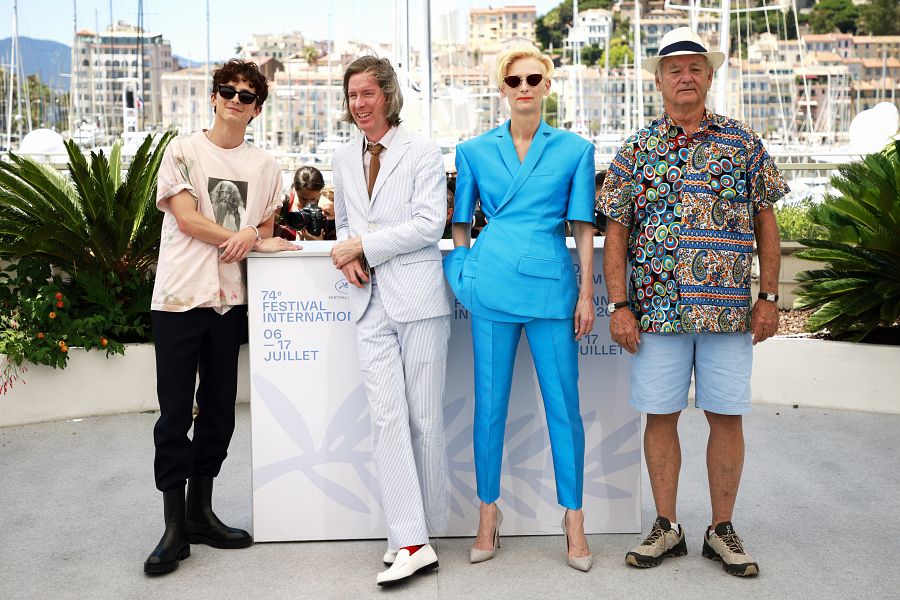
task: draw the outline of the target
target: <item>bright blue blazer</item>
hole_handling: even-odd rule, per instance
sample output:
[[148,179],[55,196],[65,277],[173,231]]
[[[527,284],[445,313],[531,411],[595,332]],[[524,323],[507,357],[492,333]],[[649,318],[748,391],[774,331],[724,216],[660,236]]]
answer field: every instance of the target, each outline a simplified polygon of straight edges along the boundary
[[594,146],[576,134],[554,128],[541,121],[523,163],[519,161],[507,123],[459,145],[456,149],[457,177],[453,223],[472,223],[477,198],[488,221],[471,248],[458,247],[444,259],[445,274],[458,300],[477,316],[495,321],[522,322],[536,318],[572,319],[577,296],[577,283],[571,257],[565,243],[565,220],[594,222]]

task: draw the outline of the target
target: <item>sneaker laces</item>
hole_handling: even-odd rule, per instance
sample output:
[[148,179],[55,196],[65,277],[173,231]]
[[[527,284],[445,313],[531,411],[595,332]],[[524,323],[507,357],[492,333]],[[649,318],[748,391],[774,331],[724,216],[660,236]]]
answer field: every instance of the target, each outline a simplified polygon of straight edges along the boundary
[[642,545],[648,546],[655,544],[658,539],[665,533],[658,522],[654,522],[650,533]]
[[725,544],[729,551],[735,554],[745,554],[741,538],[735,533],[730,533],[719,537]]

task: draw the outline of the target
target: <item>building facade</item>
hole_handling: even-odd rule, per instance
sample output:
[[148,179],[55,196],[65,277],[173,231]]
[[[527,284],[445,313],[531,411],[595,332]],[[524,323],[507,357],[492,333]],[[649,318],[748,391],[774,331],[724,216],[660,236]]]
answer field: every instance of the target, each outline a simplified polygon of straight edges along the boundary
[[85,29],[77,32],[74,40],[72,74],[72,114],[76,122],[84,122],[97,126],[108,134],[116,135],[128,129],[136,130],[155,127],[162,124],[162,99],[161,84],[163,75],[173,70],[175,63],[172,56],[170,43],[159,34],[144,32],[126,22],[119,22],[99,34]]
[[499,53],[506,43],[514,39],[522,39],[535,43],[536,6],[532,5],[510,5],[496,8],[472,8],[469,13],[469,28],[468,32],[469,50],[484,55],[489,55]]

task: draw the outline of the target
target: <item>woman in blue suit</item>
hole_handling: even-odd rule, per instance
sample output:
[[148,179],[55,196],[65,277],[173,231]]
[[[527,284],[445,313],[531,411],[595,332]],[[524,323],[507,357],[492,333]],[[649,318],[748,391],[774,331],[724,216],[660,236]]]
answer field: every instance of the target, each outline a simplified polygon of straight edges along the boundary
[[[495,73],[496,83],[510,105],[511,118],[505,124],[456,147],[457,180],[453,226],[454,251],[445,258],[445,273],[459,301],[471,312],[475,373],[474,449],[478,495],[481,501],[479,530],[470,557],[473,563],[492,558],[498,545],[502,516],[495,502],[499,497],[502,450],[516,348],[523,328],[528,338],[547,415],[559,504],[566,508],[562,525],[566,534],[568,564],[585,572],[593,562],[585,536],[582,506],[584,438],[577,387],[577,340],[592,329],[595,317],[592,303],[593,251],[594,146],[581,137],[546,125],[540,118],[542,101],[549,93],[553,62],[533,47],[517,47],[500,56]],[[580,266],[580,293],[565,238],[565,220],[573,221]],[[472,218],[478,198],[488,223],[469,250]]]

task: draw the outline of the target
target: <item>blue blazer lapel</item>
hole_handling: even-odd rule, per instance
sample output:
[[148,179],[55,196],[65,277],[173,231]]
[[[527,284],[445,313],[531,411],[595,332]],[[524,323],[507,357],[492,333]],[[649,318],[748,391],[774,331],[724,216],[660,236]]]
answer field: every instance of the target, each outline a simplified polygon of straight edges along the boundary
[[[495,214],[517,193],[537,165],[546,146],[548,138],[554,133],[554,129],[541,120],[524,160],[518,169],[504,197],[498,205]],[[509,144],[513,149],[514,156],[517,162],[518,160],[512,141],[511,136],[509,136]],[[508,123],[506,127],[508,133]]]
[[510,126],[510,121],[508,121],[497,129],[497,146],[500,154],[508,170],[510,176],[514,177],[520,168],[521,164],[518,158],[509,128]]

